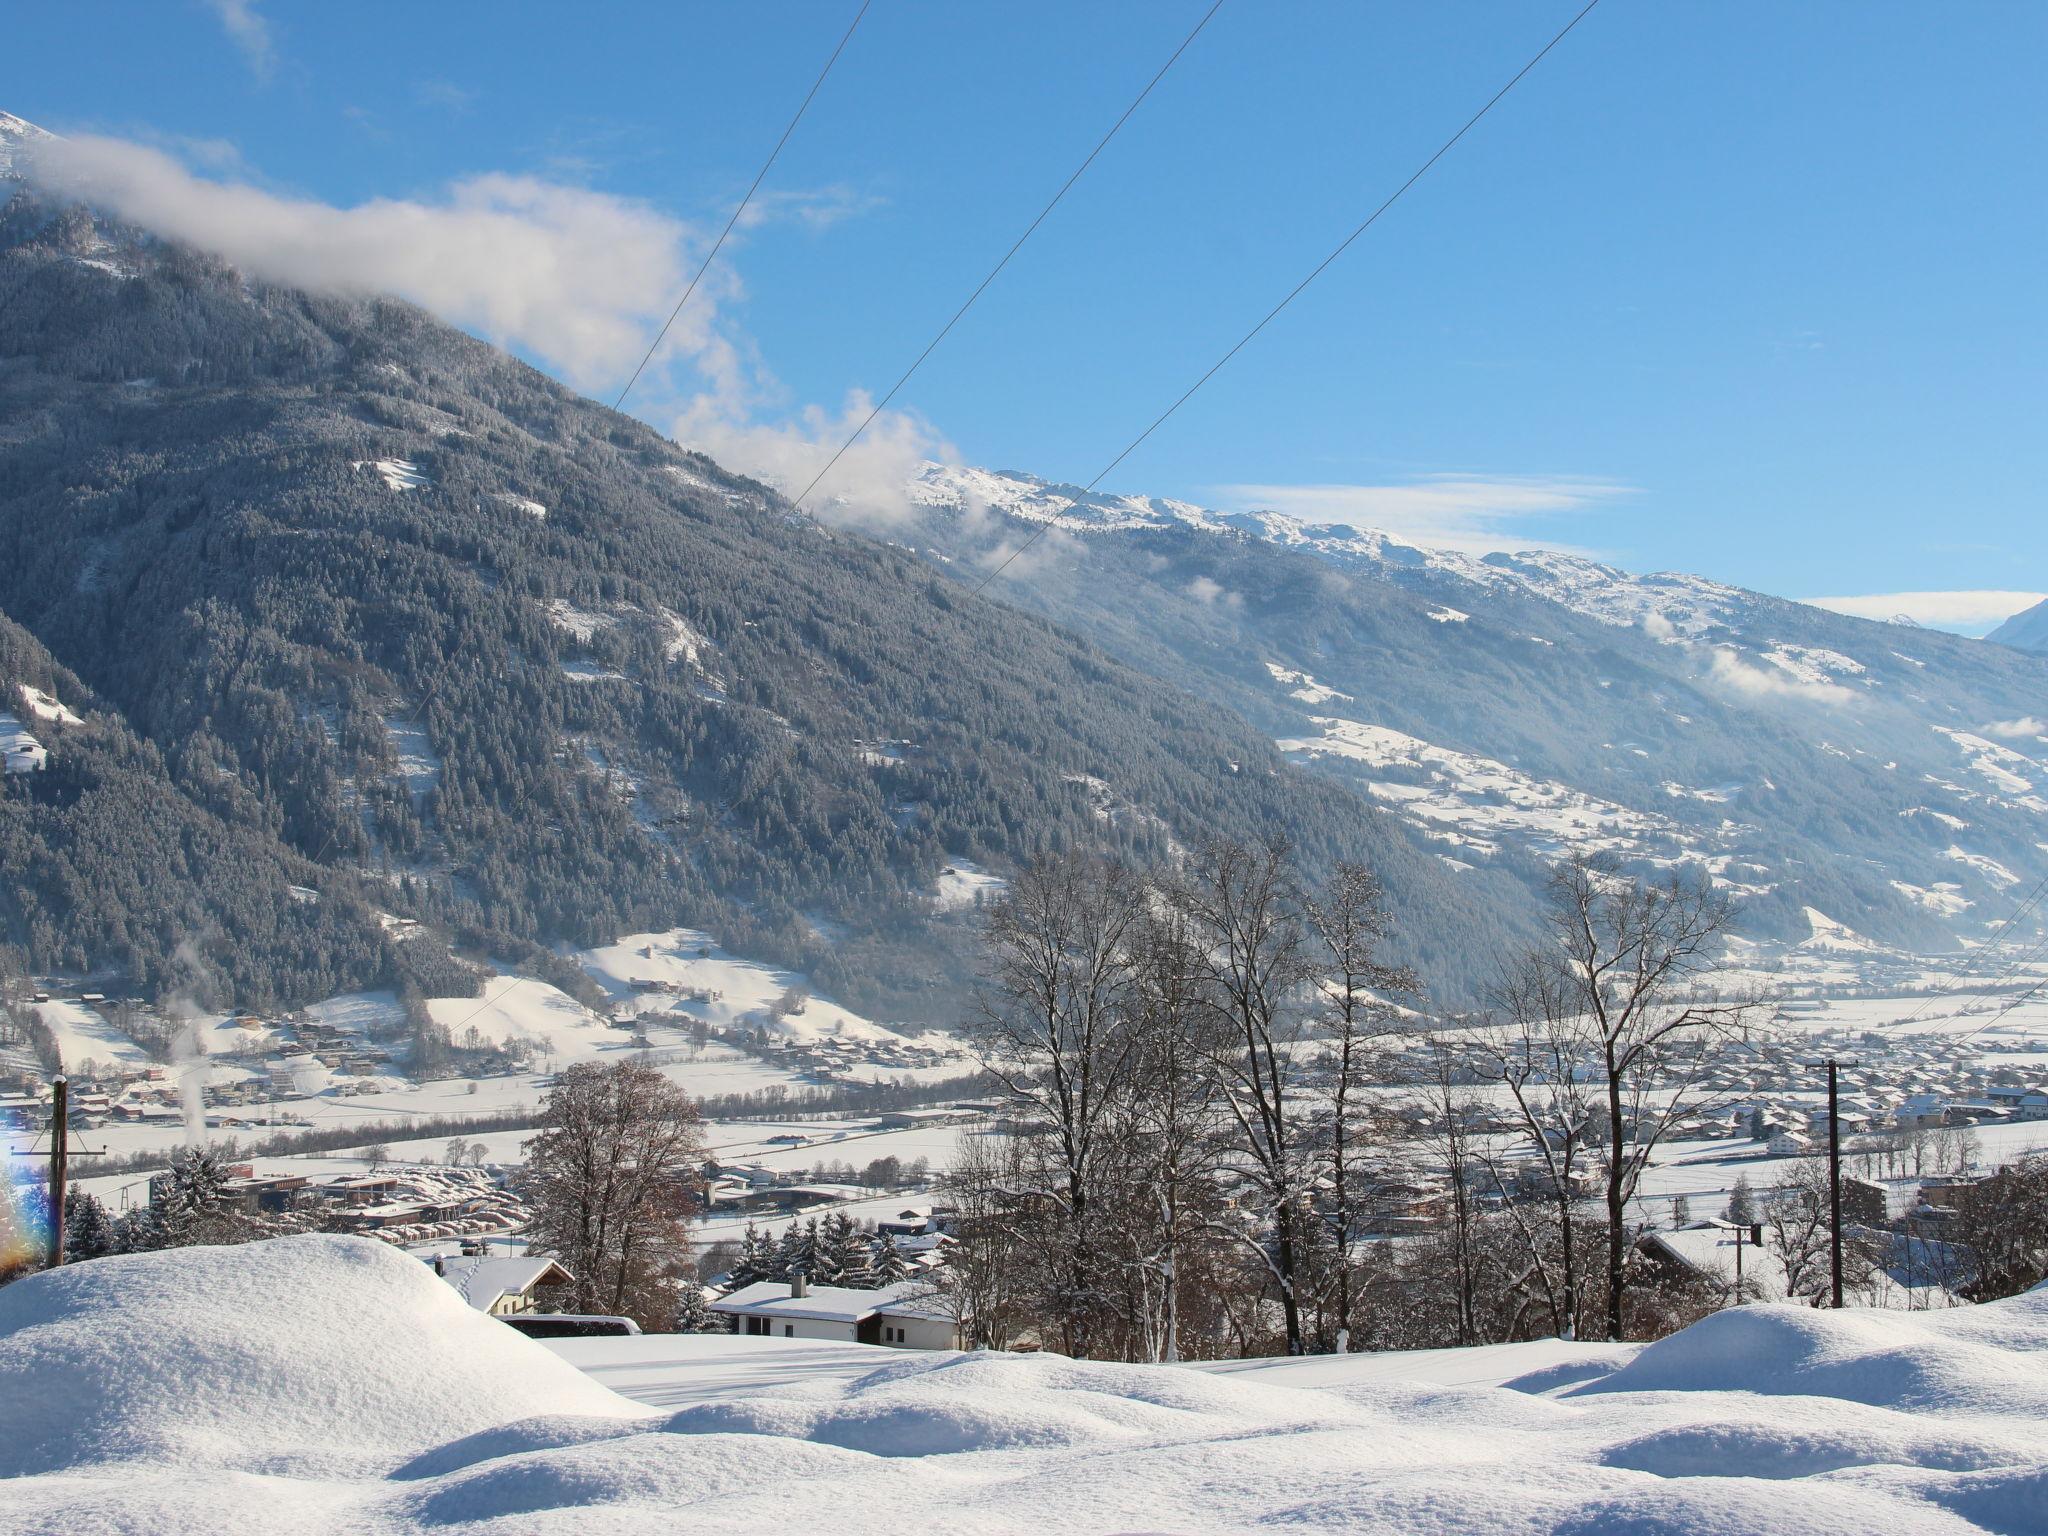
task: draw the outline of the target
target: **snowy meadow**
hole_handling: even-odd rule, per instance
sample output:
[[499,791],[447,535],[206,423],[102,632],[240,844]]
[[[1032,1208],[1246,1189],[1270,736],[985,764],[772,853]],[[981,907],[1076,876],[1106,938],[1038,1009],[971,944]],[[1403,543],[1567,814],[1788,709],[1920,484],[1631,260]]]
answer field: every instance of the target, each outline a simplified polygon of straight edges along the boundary
[[313,1235],[252,1245],[127,1256],[41,1274],[0,1292],[0,1532],[528,1532],[788,1529],[1113,1532],[1290,1529],[1419,1533],[2030,1532],[2048,1526],[2048,1289],[1958,1312],[1906,1317],[1776,1306],[1731,1309],[1651,1346],[1538,1343],[1462,1351],[1183,1367],[1094,1364],[1047,1354],[904,1354],[796,1341],[652,1336],[540,1345],[471,1310],[420,1263],[375,1242]]

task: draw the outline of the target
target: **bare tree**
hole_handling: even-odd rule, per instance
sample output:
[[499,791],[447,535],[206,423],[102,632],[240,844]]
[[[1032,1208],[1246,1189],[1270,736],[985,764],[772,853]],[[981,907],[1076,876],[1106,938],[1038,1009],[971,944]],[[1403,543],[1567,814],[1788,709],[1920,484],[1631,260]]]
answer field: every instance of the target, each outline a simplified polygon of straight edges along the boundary
[[1202,1005],[1201,957],[1194,949],[1183,914],[1169,908],[1143,924],[1135,949],[1138,963],[1139,1092],[1133,1095],[1128,1121],[1137,1180],[1151,1200],[1150,1218],[1134,1235],[1144,1298],[1144,1359],[1174,1361],[1181,1359],[1182,1293],[1189,1250],[1216,1226],[1214,1173],[1223,1151],[1217,1083],[1209,1068],[1217,1046],[1215,1015]]
[[[1465,1058],[1475,1075],[1505,1090],[1512,1118],[1530,1158],[1513,1169],[1491,1144],[1473,1147],[1528,1258],[1525,1282],[1540,1291],[1558,1337],[1576,1337],[1584,1290],[1577,1218],[1579,1185],[1597,1111],[1582,1067],[1590,1046],[1586,1024],[1568,988],[1541,958],[1511,967],[1495,986],[1498,1014],[1481,1020],[1471,1032]],[[1547,1206],[1553,1233],[1530,1221],[1531,1196]]]
[[1385,963],[1378,954],[1391,929],[1378,877],[1363,865],[1340,863],[1325,887],[1304,905],[1312,980],[1320,999],[1314,1020],[1324,1039],[1317,1065],[1327,1074],[1328,1099],[1321,1136],[1331,1186],[1329,1220],[1335,1253],[1334,1277],[1337,1350],[1347,1349],[1352,1320],[1351,1245],[1357,1236],[1359,1206],[1370,1169],[1362,1161],[1384,1157],[1384,1137],[1369,1135],[1366,1127],[1379,1105],[1368,1090],[1392,1078],[1384,1040],[1400,1017],[1396,999],[1414,995],[1420,986],[1413,971]]
[[1718,1048],[1745,1027],[1749,1013],[1744,1003],[1720,997],[1708,987],[1734,914],[1732,901],[1704,877],[1689,879],[1675,873],[1659,885],[1622,877],[1606,856],[1576,854],[1554,870],[1549,887],[1552,942],[1530,950],[1519,966],[1545,997],[1575,1015],[1598,1088],[1605,1144],[1606,1328],[1609,1339],[1622,1339],[1631,1237],[1626,1208],[1655,1149],[1675,1123],[1700,1108],[1700,1087]]
[[1953,1229],[1948,1237],[1968,1254],[1967,1295],[1982,1302],[2019,1294],[2048,1279],[2048,1154],[2034,1153],[1973,1185],[1958,1198]]
[[1034,860],[985,914],[988,975],[967,1033],[1020,1115],[1044,1130],[1060,1217],[1055,1240],[1063,1251],[1053,1279],[1064,1347],[1075,1357],[1087,1356],[1103,1246],[1094,1225],[1116,1138],[1113,1129],[1141,1052],[1129,996],[1136,982],[1131,940],[1148,907],[1147,885],[1123,865],[1083,855]]
[[1223,1026],[1213,1063],[1225,1108],[1236,1127],[1246,1173],[1262,1199],[1270,1232],[1258,1245],[1279,1295],[1288,1354],[1304,1352],[1300,1287],[1309,1174],[1306,1155],[1308,1098],[1297,1086],[1297,1052],[1306,1013],[1303,1003],[1314,970],[1306,953],[1301,898],[1291,870],[1289,845],[1279,838],[1259,847],[1221,840],[1202,848],[1172,892],[1173,902],[1186,917],[1200,956],[1206,1002]]
[[1474,1183],[1481,1165],[1474,1149],[1473,1125],[1481,1110],[1476,1095],[1460,1081],[1456,1054],[1440,1042],[1431,1049],[1423,1096],[1429,1129],[1424,1136],[1425,1145],[1432,1145],[1446,1178],[1449,1216],[1445,1235],[1456,1322],[1455,1342],[1461,1346],[1480,1342],[1478,1296],[1481,1249]]
[[529,1250],[556,1256],[573,1276],[572,1303],[576,1310],[630,1316],[647,1328],[667,1329],[676,1315],[679,1281],[690,1274],[689,1218],[696,1206],[696,1182],[704,1158],[698,1116],[690,1098],[656,1070],[625,1061],[607,1066],[583,1062],[560,1073],[546,1103],[540,1133],[528,1141],[524,1188],[530,1208]]
[[964,1137],[941,1184],[955,1208],[954,1241],[946,1247],[936,1283],[950,1299],[962,1333],[973,1348],[1004,1349],[1017,1341],[1025,1325],[1024,1274],[1018,1259],[1018,1202],[1024,1180],[1018,1140],[1009,1136],[987,1135]]
[[1783,1179],[1762,1198],[1763,1225],[1785,1271],[1787,1299],[1819,1305],[1830,1292],[1832,1275],[1829,1188],[1826,1166],[1820,1159],[1796,1159]]

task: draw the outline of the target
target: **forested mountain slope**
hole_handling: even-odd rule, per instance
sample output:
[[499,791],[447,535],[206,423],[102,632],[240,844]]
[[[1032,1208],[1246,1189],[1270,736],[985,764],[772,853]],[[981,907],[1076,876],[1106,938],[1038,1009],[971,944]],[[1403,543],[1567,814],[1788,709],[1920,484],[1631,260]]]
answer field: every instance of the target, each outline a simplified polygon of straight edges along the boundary
[[1420,831],[1468,877],[1493,871],[1529,878],[1566,842],[1603,844],[1628,860],[1699,860],[1743,894],[1747,932],[1796,943],[1810,938],[1809,907],[1883,943],[1925,952],[1984,937],[2048,868],[2048,661],[1981,641],[1858,619],[1684,575],[1636,576],[1559,552],[1475,556],[1409,547],[1378,533],[1265,513],[1225,514],[1174,501],[1086,493],[1024,475],[929,465],[911,491],[925,511],[914,542],[949,561],[969,561],[1038,527],[1048,531],[993,589],[1089,635],[1120,657],[1244,714],[1299,761],[1355,785]]
[[[1369,857],[1394,893],[1405,950],[1454,996],[1517,919],[1506,885],[1481,895],[1347,789],[1293,770],[1265,734],[1214,704],[1166,687],[1048,622],[967,592],[909,552],[790,515],[781,500],[401,303],[327,298],[255,284],[205,254],[162,245],[20,193],[0,215],[0,606],[59,666],[142,778],[106,808],[109,849],[67,893],[48,859],[87,732],[60,736],[45,774],[16,775],[0,805],[0,916],[37,965],[122,965],[148,984],[172,973],[177,941],[188,941],[236,997],[302,997],[393,969],[373,906],[433,923],[483,958],[681,922],[710,929],[734,949],[801,968],[846,1000],[899,1018],[956,1014],[970,944],[932,892],[950,859],[1004,866],[1040,848],[1092,842],[1150,860],[1205,835],[1293,835],[1312,864]],[[247,879],[238,899],[282,927],[204,922],[219,885],[199,858],[163,921],[120,933],[121,889],[164,879],[171,852],[126,826],[146,812],[189,829],[183,846],[223,836]],[[287,882],[321,889],[317,905],[282,895]]]

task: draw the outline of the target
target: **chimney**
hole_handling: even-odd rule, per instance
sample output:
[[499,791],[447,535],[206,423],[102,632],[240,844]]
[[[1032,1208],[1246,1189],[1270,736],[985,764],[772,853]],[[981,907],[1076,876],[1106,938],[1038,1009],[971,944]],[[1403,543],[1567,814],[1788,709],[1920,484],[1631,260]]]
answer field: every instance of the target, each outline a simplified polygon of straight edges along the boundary
[[800,1299],[808,1296],[808,1286],[806,1274],[800,1269],[792,1272],[790,1280],[790,1295],[792,1299]]
[[445,1270],[443,1257],[437,1253],[433,1260],[433,1268],[436,1276],[445,1278]]
[[1750,1231],[1750,1240],[1752,1245],[1760,1248],[1764,1246],[1763,1227],[1761,1223],[1751,1224]]

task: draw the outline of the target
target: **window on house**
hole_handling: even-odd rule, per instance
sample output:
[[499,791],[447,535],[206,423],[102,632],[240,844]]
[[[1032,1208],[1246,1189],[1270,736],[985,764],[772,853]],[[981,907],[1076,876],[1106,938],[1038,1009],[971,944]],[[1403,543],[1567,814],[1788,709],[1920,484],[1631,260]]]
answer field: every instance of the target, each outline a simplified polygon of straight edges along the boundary
[[793,1324],[785,1324],[784,1329],[784,1337],[793,1337]]

